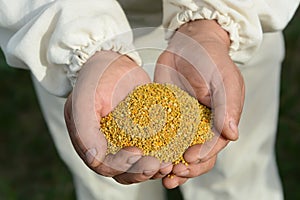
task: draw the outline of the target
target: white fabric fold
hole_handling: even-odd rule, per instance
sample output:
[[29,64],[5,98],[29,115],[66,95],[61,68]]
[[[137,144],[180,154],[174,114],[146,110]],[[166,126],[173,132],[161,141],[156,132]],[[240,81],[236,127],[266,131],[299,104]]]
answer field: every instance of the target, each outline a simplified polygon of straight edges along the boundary
[[127,55],[139,64],[141,63],[139,56],[133,50],[132,44],[133,40],[132,32],[126,17],[118,2],[114,0],[70,0],[48,1],[44,0],[44,4],[37,4],[38,0],[32,2],[32,0],[19,0],[24,7],[24,10],[12,17],[10,13],[3,8],[8,7],[15,7],[15,10],[21,10],[18,8],[18,2],[8,2],[4,0],[0,0],[0,5],[6,5],[0,8],[2,18],[0,18],[0,25],[4,25],[0,28],[0,37],[2,37],[1,32],[10,32],[0,39],[1,48],[4,50],[8,64],[12,66],[29,69],[37,79],[49,92],[58,96],[66,96],[72,89],[72,87],[75,83],[77,75],[83,65],[96,51],[105,50],[110,50]]
[[[139,65],[143,64],[138,54],[134,49],[134,46],[130,44],[132,41],[128,44],[127,44],[120,39],[112,38],[114,39],[103,41],[105,42],[99,41],[95,41],[91,40],[91,42],[88,46],[81,49],[76,49],[71,53],[70,64],[66,66],[67,76],[71,82],[72,87],[73,86],[75,85],[78,74],[83,65],[91,56],[95,54],[95,52],[104,50],[107,51],[112,51],[117,52],[121,54],[129,56],[132,59]],[[128,34],[129,33],[124,33],[124,35]]]
[[[240,25],[233,20],[228,16],[224,15],[217,11],[213,11],[205,7],[203,7],[199,9],[194,11],[190,10],[184,10],[178,13],[176,17],[170,22],[169,29],[174,30],[178,28],[182,25],[190,21],[193,21],[201,19],[215,20],[220,24],[222,28],[228,32],[231,40],[230,50],[230,54],[235,51],[236,51],[240,48],[240,44],[243,40],[240,36],[239,32],[240,26]],[[169,38],[172,35],[168,35]]]
[[182,25],[190,21],[205,19],[212,20],[216,20],[224,30],[228,32],[231,40],[230,53],[231,58],[238,64],[243,64],[250,60],[260,47],[263,39],[263,33],[268,32],[274,32],[281,31],[287,24],[293,15],[299,3],[299,0],[292,0],[285,6],[285,1],[257,0],[176,0],[164,0],[164,12],[163,23],[164,27],[170,29],[166,35],[167,39],[171,37],[173,32]]
[[[5,55],[8,64],[15,67],[29,69],[46,90],[57,96],[65,96],[71,91],[78,73],[83,65],[96,51],[111,50],[127,55],[139,64],[141,63],[139,56],[133,50],[131,29],[124,12],[116,0],[18,0],[11,1],[0,0],[0,45]],[[260,47],[263,37],[263,33],[280,31],[286,26],[299,4],[299,0],[290,0],[288,4],[282,0],[275,1],[270,0],[163,0],[163,26],[174,31],[183,24],[191,20],[204,19],[216,20],[225,30],[229,32],[231,41],[230,54],[235,63],[246,63]],[[135,6],[132,10],[142,15],[137,8],[135,3],[123,1],[124,4]],[[138,6],[145,5],[139,2]]]

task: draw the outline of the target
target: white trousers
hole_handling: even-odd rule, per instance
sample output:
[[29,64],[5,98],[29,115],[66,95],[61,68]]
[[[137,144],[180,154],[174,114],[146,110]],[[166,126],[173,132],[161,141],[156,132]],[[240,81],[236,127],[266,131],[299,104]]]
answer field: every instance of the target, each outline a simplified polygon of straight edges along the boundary
[[[276,135],[277,120],[279,100],[279,91],[281,64],[284,53],[284,45],[281,33],[264,34],[265,38],[260,50],[247,65],[240,68],[245,80],[246,88],[246,94],[245,105],[241,121],[239,126],[240,132],[240,137],[238,141],[233,142],[220,153],[216,164],[213,170],[206,174],[196,178],[191,179],[180,187],[185,200],[191,200],[201,199],[210,200],[279,200],[283,199],[282,190],[278,173],[274,151],[274,147]],[[165,198],[163,187],[159,180],[130,185],[123,185],[116,183],[113,179],[100,176],[88,169],[76,153],[72,145],[65,126],[63,114],[63,110],[65,99],[56,97],[46,92],[35,79],[34,81],[35,87],[42,110],[44,116],[57,149],[62,159],[69,168],[73,175],[76,193],[79,200],[119,200],[123,199],[130,200],[159,200]],[[155,38],[156,43],[159,37],[152,33],[144,38]],[[145,52],[145,60],[149,59],[149,52]],[[153,55],[158,54],[154,52]]]

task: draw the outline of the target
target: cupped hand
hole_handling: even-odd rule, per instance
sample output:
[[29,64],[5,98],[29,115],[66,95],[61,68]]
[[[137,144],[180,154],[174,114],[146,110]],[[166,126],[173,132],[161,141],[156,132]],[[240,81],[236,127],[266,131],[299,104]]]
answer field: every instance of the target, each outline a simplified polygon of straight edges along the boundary
[[176,31],[171,39],[168,47],[160,56],[157,62],[154,81],[161,83],[171,83],[177,85],[197,98],[199,102],[211,108],[213,113],[213,131],[216,137],[202,145],[195,145],[187,149],[184,155],[185,160],[188,162],[188,166],[181,164],[175,165],[172,170],[173,176],[163,178],[163,185],[168,188],[173,188],[186,182],[188,178],[196,177],[209,171],[213,168],[218,154],[230,141],[234,141],[238,139],[238,126],[244,102],[244,83],[243,78],[239,70],[229,56],[229,52],[230,40],[227,32],[222,29],[214,20],[197,20],[183,25]]
[[138,85],[149,83],[150,79],[145,71],[127,56],[109,51],[102,51],[97,53],[86,62],[79,73],[73,92],[69,96],[65,105],[65,120],[71,140],[76,151],[86,164],[89,167],[97,173],[105,176],[112,177],[118,182],[124,184],[128,184],[140,182],[148,180],[155,174],[159,173],[161,167],[159,161],[153,157],[143,156],[141,150],[135,147],[125,147],[115,154],[106,154],[107,146],[107,142],[104,135],[100,130],[100,121],[101,117],[105,116]]

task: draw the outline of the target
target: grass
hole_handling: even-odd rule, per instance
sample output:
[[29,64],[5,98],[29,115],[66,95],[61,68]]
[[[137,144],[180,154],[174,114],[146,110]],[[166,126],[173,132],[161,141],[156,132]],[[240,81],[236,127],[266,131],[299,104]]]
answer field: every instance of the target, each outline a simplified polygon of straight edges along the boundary
[[[0,90],[1,94],[0,103],[0,199],[7,200],[15,200],[19,199],[26,200],[48,200],[62,199],[67,200],[76,199],[71,176],[66,167],[59,158],[42,117],[34,91],[31,82],[29,73],[23,70],[8,68],[1,53],[0,55]],[[300,75],[300,11],[285,30],[287,50],[282,72],[280,113],[278,127],[278,139],[276,144],[277,156],[279,164],[279,168],[282,179],[286,200],[291,200],[300,199],[300,162],[299,158],[300,146],[300,80],[298,76]],[[177,190],[173,190],[168,193],[172,197],[179,195]]]

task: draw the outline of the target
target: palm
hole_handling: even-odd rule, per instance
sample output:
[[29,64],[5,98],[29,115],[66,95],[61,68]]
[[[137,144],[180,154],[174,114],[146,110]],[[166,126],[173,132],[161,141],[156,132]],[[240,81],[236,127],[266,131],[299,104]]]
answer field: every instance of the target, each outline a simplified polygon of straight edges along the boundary
[[122,149],[114,155],[110,154],[106,155],[107,143],[105,138],[99,129],[99,122],[101,118],[113,110],[114,107],[131,91],[138,85],[145,84],[150,82],[148,75],[129,58],[113,52],[100,52],[93,57],[88,61],[80,72],[74,89],[72,94],[68,99],[65,108],[66,121],[72,142],[76,150],[81,157],[91,169],[100,174],[105,176],[114,177],[118,182],[127,184],[139,182],[147,180],[153,176],[159,169],[159,160],[143,156],[141,151],[134,147],[129,147]]
[[[189,23],[181,27],[172,38],[166,51],[162,53],[158,60],[155,72],[155,81],[160,83],[167,82],[175,84],[184,89],[197,98],[199,102],[212,108],[214,119],[214,130],[216,137],[211,141],[203,145],[196,145],[188,148],[184,155],[185,160],[190,164],[188,167],[183,165],[175,165],[172,171],[176,176],[172,179],[164,178],[163,182],[166,187],[172,188],[184,183],[189,178],[198,176],[210,170],[214,165],[217,153],[227,145],[230,140],[236,140],[238,137],[237,125],[240,117],[244,99],[244,86],[243,79],[239,71],[228,55],[228,43],[222,41],[217,34],[207,31],[216,27],[215,22],[209,22],[203,25],[207,28],[200,28],[206,21],[198,21]],[[196,32],[190,31],[195,29]]]

